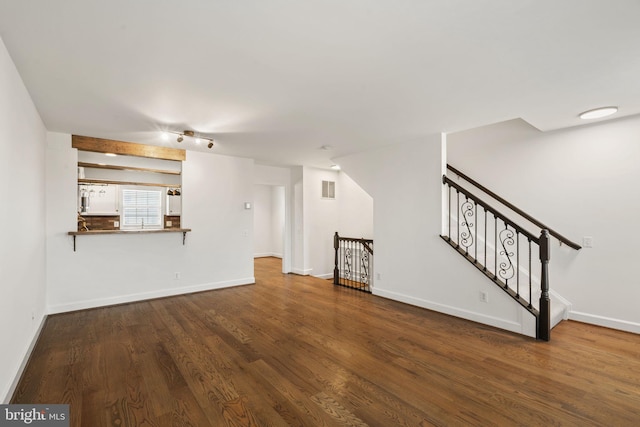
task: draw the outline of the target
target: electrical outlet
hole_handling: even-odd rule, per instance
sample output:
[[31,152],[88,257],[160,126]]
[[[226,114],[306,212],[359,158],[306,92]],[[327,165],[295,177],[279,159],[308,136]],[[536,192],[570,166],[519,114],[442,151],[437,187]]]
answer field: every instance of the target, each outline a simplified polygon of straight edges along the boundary
[[114,228],[119,228],[120,224],[119,221],[114,221]]
[[172,227],[172,221],[168,221],[170,220],[166,221],[166,227]]
[[481,291],[480,294],[480,301],[487,303],[489,302],[488,295],[489,294],[485,291]]
[[174,275],[174,279],[177,280],[181,279],[181,273],[179,272],[175,272]]

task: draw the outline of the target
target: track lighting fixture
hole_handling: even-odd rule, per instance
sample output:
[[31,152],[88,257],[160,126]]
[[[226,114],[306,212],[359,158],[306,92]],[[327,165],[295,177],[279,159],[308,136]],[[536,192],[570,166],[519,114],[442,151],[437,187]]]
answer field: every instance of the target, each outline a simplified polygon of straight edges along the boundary
[[[213,148],[214,144],[213,138],[208,137],[200,135],[196,136],[196,133],[192,130],[185,130],[181,132],[169,131],[164,131],[163,136],[170,133],[178,136],[176,140],[179,144],[184,141],[187,136],[192,139],[198,144],[203,141],[208,142],[207,146],[209,149]],[[167,139],[164,136],[163,139]]]

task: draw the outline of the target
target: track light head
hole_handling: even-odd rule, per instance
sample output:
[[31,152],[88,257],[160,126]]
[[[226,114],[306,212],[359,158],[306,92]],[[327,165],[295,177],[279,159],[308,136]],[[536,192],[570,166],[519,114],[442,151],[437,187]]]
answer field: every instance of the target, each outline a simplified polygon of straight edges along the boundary
[[214,142],[213,138],[205,136],[198,134],[196,137],[196,132],[192,130],[184,130],[180,132],[170,130],[163,133],[163,138],[170,133],[178,136],[176,140],[179,143],[183,142],[186,138],[188,142],[190,137],[196,144],[201,144],[202,142],[207,143],[207,147],[211,150],[214,146]]

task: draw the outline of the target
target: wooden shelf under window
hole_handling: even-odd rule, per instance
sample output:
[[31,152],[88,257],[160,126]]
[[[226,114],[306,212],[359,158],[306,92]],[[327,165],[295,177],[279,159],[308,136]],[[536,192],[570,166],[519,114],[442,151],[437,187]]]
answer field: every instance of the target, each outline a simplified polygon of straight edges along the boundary
[[174,184],[152,183],[134,182],[113,180],[93,179],[85,179],[78,178],[78,184],[105,184],[124,185],[147,186],[157,187],[176,188],[181,188],[181,184]]
[[182,243],[185,244],[186,234],[187,232],[191,232],[193,230],[186,228],[174,229],[146,229],[124,230],[100,230],[78,231],[69,231],[67,235],[73,236],[74,253],[76,250],[76,237],[84,235],[95,235],[118,234],[141,234],[164,233],[183,233],[183,239]]
[[82,162],[78,162],[78,166],[82,167],[98,169],[105,169],[125,171],[131,171],[146,172],[162,174],[175,175],[181,175],[181,171],[148,168],[128,166],[123,166],[103,164]]

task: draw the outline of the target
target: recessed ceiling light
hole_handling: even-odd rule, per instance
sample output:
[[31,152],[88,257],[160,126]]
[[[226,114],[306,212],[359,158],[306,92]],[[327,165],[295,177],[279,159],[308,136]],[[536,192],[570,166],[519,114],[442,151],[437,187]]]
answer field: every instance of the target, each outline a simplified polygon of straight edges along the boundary
[[618,108],[614,106],[610,106],[608,107],[603,107],[586,111],[580,114],[579,113],[579,117],[584,120],[595,119],[602,118],[613,114],[617,112]]
[[169,133],[167,132],[162,132],[161,137],[162,140],[164,141],[168,141],[169,137]]
[[117,155],[113,153],[105,153],[106,156],[112,157],[116,157]]
[[335,164],[333,164],[332,166],[331,164],[331,169],[335,170],[339,170],[341,169],[339,165]]

